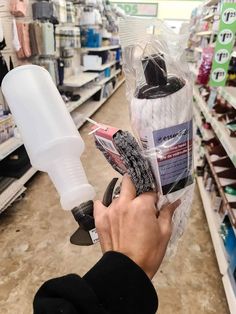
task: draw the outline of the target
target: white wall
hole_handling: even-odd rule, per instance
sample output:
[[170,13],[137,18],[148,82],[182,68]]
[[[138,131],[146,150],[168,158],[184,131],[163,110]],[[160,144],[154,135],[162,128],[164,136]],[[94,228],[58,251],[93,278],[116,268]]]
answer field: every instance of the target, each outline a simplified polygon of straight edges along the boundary
[[199,6],[202,2],[203,1],[186,1],[188,0],[182,1],[162,0],[109,0],[112,2],[139,2],[146,3],[144,2],[151,3],[158,3],[158,18],[161,19],[172,19],[185,20],[189,19],[192,11],[195,7]]

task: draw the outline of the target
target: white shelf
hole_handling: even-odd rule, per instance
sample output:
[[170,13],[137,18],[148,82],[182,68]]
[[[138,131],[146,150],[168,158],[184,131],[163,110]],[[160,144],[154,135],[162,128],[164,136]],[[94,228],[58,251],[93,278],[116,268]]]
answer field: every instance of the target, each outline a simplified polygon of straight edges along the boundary
[[77,88],[81,87],[86,84],[95,79],[100,75],[97,73],[82,72],[77,75],[74,75],[64,80],[64,84],[62,85],[69,87],[77,87]]
[[91,48],[87,47],[81,49],[88,51],[99,51],[97,52],[109,50],[116,49],[120,48],[120,45],[111,45],[109,46],[104,46],[95,48]]
[[21,194],[25,191],[25,189],[24,185],[37,171],[37,170],[31,167],[21,178],[16,180],[9,186],[0,194],[0,212],[1,212],[5,209]]
[[194,117],[196,122],[196,123],[199,128],[204,139],[205,140],[209,140],[213,138],[214,137],[214,133],[210,129],[208,130],[204,128],[203,129],[202,123],[202,119],[200,113],[200,112],[196,107],[195,105],[193,108]]
[[208,223],[211,236],[216,255],[220,271],[220,272],[223,276],[227,271],[228,267],[228,262],[223,244],[223,242],[219,234],[219,229],[220,225],[218,215],[219,214],[214,212],[211,206],[211,201],[208,193],[205,189],[203,182],[202,177],[197,177],[197,181],[203,204],[203,205]]
[[[232,285],[232,281],[235,279],[231,278],[234,276],[229,276],[231,275],[227,272],[223,277],[222,279],[225,291],[228,304],[229,308],[231,314],[233,314],[235,313],[236,305],[236,292],[233,288]],[[235,286],[235,283],[234,284]]]
[[236,109],[236,87],[220,87],[219,90],[219,94],[226,100]]
[[120,68],[119,70],[117,70],[108,77],[106,77],[97,83],[100,85],[103,85],[109,81],[114,77],[120,73],[121,72]]
[[211,6],[217,4],[218,4],[219,0],[207,0],[209,1],[205,1],[203,4],[203,6]]
[[201,47],[196,47],[193,49],[197,52],[202,53],[203,52],[203,48]]
[[208,36],[212,34],[214,32],[211,30],[207,31],[202,31],[195,34],[198,36]]
[[84,88],[79,91],[79,93],[81,97],[78,101],[70,102],[66,104],[68,111],[71,112],[77,108],[81,105],[91,97],[97,92],[101,89],[101,86],[95,85],[96,86],[88,87]]
[[114,61],[107,63],[103,64],[99,67],[95,68],[95,67],[88,68],[84,67],[84,71],[102,71],[109,67],[110,67],[116,64],[118,61],[114,60]]
[[202,19],[205,21],[212,19],[214,17],[215,13],[210,13],[212,14],[209,14]]
[[221,142],[222,145],[235,166],[236,166],[236,138],[231,138],[225,126],[214,117],[210,112],[205,102],[202,98],[198,91],[196,86],[195,85],[193,92],[195,98],[200,110],[201,110],[205,117],[207,121],[211,123],[212,128]]
[[112,92],[109,96],[109,97],[101,99],[100,101],[90,101],[85,104],[84,105],[84,106],[79,108],[78,110],[80,115],[81,115],[79,122],[77,122],[76,126],[78,129],[86,122],[86,118],[90,117],[104,104],[125,81],[125,78],[122,79],[122,80],[118,82],[116,86]]
[[0,145],[0,160],[4,159],[6,157],[18,148],[23,144],[22,140],[19,138],[13,137],[9,139],[1,144]]

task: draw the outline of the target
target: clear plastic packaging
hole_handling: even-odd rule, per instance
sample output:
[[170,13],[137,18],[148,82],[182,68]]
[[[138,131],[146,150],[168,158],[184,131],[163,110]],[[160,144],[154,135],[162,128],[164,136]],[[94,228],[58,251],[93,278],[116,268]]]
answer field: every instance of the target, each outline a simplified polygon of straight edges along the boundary
[[8,73],[5,77],[2,83],[2,91],[6,99],[23,140],[32,165],[37,169],[48,173],[56,188],[60,196],[62,207],[67,210],[71,210],[82,203],[93,199],[95,195],[93,187],[88,183],[87,178],[80,160],[80,156],[84,149],[84,143],[52,79],[49,73],[41,67],[34,65],[24,65],[16,68]]
[[[173,220],[173,232],[169,247],[169,253],[173,253],[176,248],[176,243],[184,231],[191,208],[191,203],[194,189],[192,151],[192,83],[188,67],[184,59],[184,44],[182,38],[172,32],[159,22],[158,35],[148,34],[140,34],[141,40],[137,40],[137,29],[133,31],[134,35],[132,39],[132,30],[129,25],[129,39],[121,34],[121,40],[123,47],[124,68],[126,76],[127,96],[130,102],[130,113],[131,123],[136,136],[143,150],[143,154],[148,160],[156,181],[157,189],[160,193],[158,207],[161,208],[164,203],[181,199],[181,204],[176,211]],[[151,32],[155,33],[155,26]]]

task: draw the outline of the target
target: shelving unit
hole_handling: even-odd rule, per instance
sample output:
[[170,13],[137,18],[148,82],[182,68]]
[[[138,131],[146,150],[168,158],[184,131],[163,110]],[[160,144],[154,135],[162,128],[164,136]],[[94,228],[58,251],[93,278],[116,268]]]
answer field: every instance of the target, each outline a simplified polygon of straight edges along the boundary
[[117,70],[108,77],[106,77],[100,81],[97,83],[102,86],[103,85],[109,81],[114,77],[120,73],[121,72],[120,68],[119,70]]
[[87,51],[95,51],[99,52],[103,51],[116,49],[120,48],[120,45],[112,45],[108,46],[104,46],[96,48],[89,48],[91,47],[82,48],[82,50]]
[[81,116],[79,120],[76,124],[76,126],[78,129],[86,122],[86,118],[90,117],[106,102],[125,81],[125,78],[124,78],[119,81],[114,89],[108,98],[104,98],[99,101],[92,101],[92,100],[85,103],[78,109],[78,112]]
[[202,31],[195,34],[198,36],[209,36],[214,32],[211,30],[207,31]]
[[0,194],[0,213],[3,211],[16,199],[26,190],[25,186],[24,186],[29,179],[38,171],[32,167],[21,177],[21,178],[16,180]]
[[115,60],[104,64],[103,64],[100,66],[96,68],[92,67],[84,67],[84,71],[102,71],[109,67],[110,67],[116,64],[118,61]]
[[205,6],[209,6],[217,4],[219,1],[220,0],[210,0],[206,1],[202,4]]
[[69,87],[81,87],[86,84],[96,79],[99,75],[100,74],[96,73],[83,72],[76,75],[74,75],[64,80],[64,84],[62,85]]
[[212,210],[211,205],[209,194],[205,189],[203,182],[202,177],[197,177],[197,181],[202,200],[207,220],[209,227],[212,240],[216,255],[220,272],[223,276],[227,271],[228,267],[228,262],[226,253],[223,244],[221,237],[220,239],[219,230],[220,222],[218,218],[218,215]]
[[235,166],[236,166],[236,139],[230,137],[228,132],[226,128],[211,114],[205,102],[202,98],[198,91],[196,86],[195,85],[193,94],[196,100],[196,102],[208,122],[210,122],[214,131],[221,142],[225,150]]
[[236,292],[236,288],[234,282],[233,284],[233,279],[231,273],[230,275],[229,270],[223,277],[222,279],[225,291],[227,291],[226,295],[228,304],[229,305],[230,313],[235,313],[236,305],[236,296],[235,298]]
[[219,94],[223,96],[225,100],[227,100],[236,110],[236,88],[234,87],[220,87],[219,90]]
[[21,139],[16,137],[13,137],[9,139],[1,144],[0,145],[0,160],[4,159],[6,157],[22,145],[23,143]]
[[204,22],[205,21],[212,19],[215,15],[215,13],[212,13],[208,15],[203,18]]
[[91,87],[89,87],[83,88],[79,93],[81,97],[78,101],[70,102],[66,104],[68,111],[71,112],[77,108],[91,97],[97,92],[101,89],[101,86],[95,85]]

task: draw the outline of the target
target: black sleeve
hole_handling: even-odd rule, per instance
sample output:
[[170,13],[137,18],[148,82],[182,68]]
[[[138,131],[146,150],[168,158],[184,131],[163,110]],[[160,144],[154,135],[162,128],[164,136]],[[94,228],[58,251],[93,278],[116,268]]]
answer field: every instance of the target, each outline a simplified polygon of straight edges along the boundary
[[35,296],[33,304],[34,310],[34,314],[57,314],[61,313],[66,314],[152,314],[156,313],[158,302],[157,295],[153,286],[150,280],[141,268],[125,255],[117,252],[106,252],[103,256],[93,268],[81,279],[78,275],[72,274],[62,277],[49,280],[42,285]]

